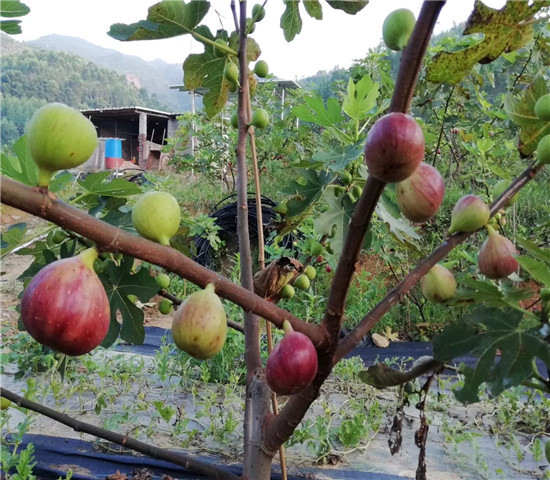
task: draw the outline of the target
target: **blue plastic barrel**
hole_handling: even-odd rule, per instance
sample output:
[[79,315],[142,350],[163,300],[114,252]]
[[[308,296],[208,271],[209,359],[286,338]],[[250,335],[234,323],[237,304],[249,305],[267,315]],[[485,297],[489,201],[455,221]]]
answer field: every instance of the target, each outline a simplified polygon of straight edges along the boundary
[[122,158],[122,146],[121,139],[107,139],[105,142],[105,158]]

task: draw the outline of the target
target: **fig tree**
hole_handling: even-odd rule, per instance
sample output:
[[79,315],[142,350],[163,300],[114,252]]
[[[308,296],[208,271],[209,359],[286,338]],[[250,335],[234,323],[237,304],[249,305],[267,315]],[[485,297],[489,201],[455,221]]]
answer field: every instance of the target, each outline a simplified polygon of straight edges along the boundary
[[390,13],[385,19],[383,23],[382,30],[383,41],[389,49],[396,51],[403,50],[407,44],[415,25],[416,21],[413,12],[405,8],[401,8]]
[[418,123],[409,115],[397,112],[392,112],[378,119],[368,133],[365,151],[365,157],[368,168],[371,175],[382,182],[393,183],[405,180],[414,172],[422,160],[424,155],[425,142],[422,130]]
[[469,194],[461,198],[454,207],[451,214],[451,223],[449,233],[462,232],[473,232],[486,225],[490,217],[490,210],[487,204],[480,198],[474,195]]
[[253,111],[250,124],[251,123],[254,127],[262,129],[266,127],[269,123],[269,116],[268,112],[264,109],[259,108]]
[[135,228],[141,236],[159,243],[168,246],[170,240],[176,233],[180,225],[181,212],[180,207],[177,201],[170,193],[158,191],[150,191],[141,196],[136,203],[132,211],[132,221]]
[[214,284],[208,284],[205,289],[191,294],[178,308],[174,316],[172,324],[172,336],[177,347],[195,358],[203,360],[210,358],[220,352],[224,345],[227,333],[227,323],[225,311],[222,303],[215,291]]
[[317,353],[313,344],[307,336],[299,332],[294,331],[288,320],[284,320],[283,327],[285,334],[283,339],[277,344],[269,356],[267,361],[265,374],[267,383],[271,390],[276,393],[282,395],[291,395],[299,392],[308,386],[313,380],[317,374],[318,364]]
[[489,235],[482,245],[478,255],[478,266],[482,274],[489,278],[494,279],[504,278],[508,276],[519,268],[519,264],[515,257],[518,253],[513,243],[507,238],[501,235],[497,232],[489,225],[486,226]]
[[31,155],[38,168],[38,186],[43,187],[49,186],[51,176],[56,171],[78,167],[89,159],[98,145],[98,139],[96,129],[92,122],[77,110],[61,103],[48,103],[36,111],[29,122],[27,129],[27,141]]
[[536,116],[541,120],[546,121],[550,121],[550,93],[546,93],[548,94],[543,95],[536,101],[534,109]]
[[442,265],[437,264],[432,267],[428,273],[421,278],[420,283],[422,292],[428,300],[434,303],[441,303],[447,301],[455,295],[456,291],[456,282],[453,273]]
[[398,206],[405,217],[413,222],[420,223],[426,222],[436,214],[442,202],[444,195],[445,187],[443,179],[436,168],[422,161],[412,175],[406,179],[396,184],[396,197]]
[[93,263],[98,256],[96,248],[89,248],[76,256],[55,261],[47,265],[35,275],[24,291],[21,303],[21,318],[27,332],[38,342],[64,354],[78,356],[90,352],[102,342],[108,332],[110,321],[110,311],[109,300],[102,284],[93,267]]

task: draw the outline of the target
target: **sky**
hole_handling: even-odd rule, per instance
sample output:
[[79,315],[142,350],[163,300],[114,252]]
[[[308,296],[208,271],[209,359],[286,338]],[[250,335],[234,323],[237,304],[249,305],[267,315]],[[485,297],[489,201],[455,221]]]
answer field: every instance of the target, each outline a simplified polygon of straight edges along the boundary
[[[421,0],[373,0],[357,15],[349,15],[329,7],[328,3],[322,2],[324,18],[319,21],[310,17],[301,9],[303,22],[302,31],[292,42],[287,43],[279,26],[279,20],[284,9],[283,0],[268,0],[266,7],[266,17],[260,22],[252,35],[262,49],[261,58],[267,61],[273,74],[280,78],[295,80],[337,67],[348,68],[354,61],[365,57],[370,48],[376,47],[381,41],[383,20],[388,13],[397,8],[409,8],[417,17],[421,6]],[[117,50],[128,55],[135,55],[147,60],[161,59],[169,63],[182,63],[189,53],[200,53],[204,48],[189,35],[164,40],[121,42],[113,39],[106,34],[112,23],[132,23],[146,19],[148,7],[154,4],[156,0],[98,0],[88,1],[66,0],[22,0],[32,11],[22,19],[23,34],[13,37],[21,41],[32,40],[50,34],[57,34],[78,37],[100,46]],[[455,24],[466,20],[473,8],[474,0],[448,0],[441,13],[434,33],[449,29]],[[233,30],[230,0],[211,0],[212,7],[204,20],[214,33],[218,28]],[[501,8],[504,0],[486,0],[485,3],[494,8]],[[248,0],[249,8],[255,3],[261,3],[261,0]]]

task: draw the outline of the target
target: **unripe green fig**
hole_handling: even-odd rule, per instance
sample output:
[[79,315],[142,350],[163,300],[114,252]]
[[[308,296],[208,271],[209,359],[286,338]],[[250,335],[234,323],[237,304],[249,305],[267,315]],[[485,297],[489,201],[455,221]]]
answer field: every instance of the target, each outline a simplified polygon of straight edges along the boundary
[[36,111],[30,121],[27,128],[27,140],[31,156],[38,167],[38,187],[48,187],[53,173],[59,170],[74,168],[88,160],[95,150],[98,144],[98,139],[96,129],[92,122],[77,110],[61,103],[48,103]]
[[539,98],[535,104],[534,110],[537,117],[541,120],[546,121],[550,121],[550,93],[546,93],[548,94],[543,95]]
[[357,199],[359,199],[361,196],[363,192],[363,188],[358,185],[354,185],[351,190],[352,195]]
[[454,207],[451,214],[451,225],[448,233],[463,232],[473,232],[486,225],[490,217],[490,210],[487,204],[479,197],[470,194],[461,198]]
[[224,78],[230,83],[236,85],[240,84],[239,83],[239,70],[237,66],[233,62],[229,61],[226,65],[224,69],[223,74]]
[[102,283],[93,268],[94,261],[99,257],[96,248],[89,248],[76,256],[55,261],[47,265],[36,274],[25,289],[21,301],[21,320],[28,333],[38,342],[66,355],[79,356],[90,352],[102,342],[108,331],[110,323],[110,308],[109,299]]
[[172,309],[172,305],[173,305],[171,301],[167,299],[164,299],[159,302],[158,307],[159,312],[164,315],[171,313]]
[[132,221],[135,228],[142,237],[149,239],[164,245],[169,246],[169,241],[176,233],[180,225],[181,212],[180,207],[176,199],[170,194],[166,192],[156,191],[150,191],[141,196],[134,206],[132,213]]
[[52,239],[53,243],[57,244],[61,244],[67,237],[64,231],[62,230],[56,230],[52,236]]
[[312,256],[317,256],[321,255],[324,251],[324,247],[323,246],[320,242],[316,241],[314,241],[313,243],[312,241],[310,248],[310,252]]
[[412,175],[424,157],[425,141],[421,127],[411,116],[398,112],[393,112],[383,116],[375,122],[368,134],[365,149],[365,157],[370,175],[383,182],[392,183],[402,181]]
[[443,200],[445,188],[443,179],[436,168],[422,161],[410,177],[396,184],[396,197],[397,203],[403,215],[412,222],[419,223],[424,223],[431,219],[437,212]]
[[227,55],[227,53],[225,49],[228,45],[226,41],[224,39],[220,38],[215,40],[215,43],[221,47],[223,48],[214,47],[214,54],[217,58],[221,58]]
[[233,128],[237,129],[238,127],[238,112],[236,111],[234,112],[233,112],[230,118],[230,123]]
[[208,284],[205,289],[192,294],[179,306],[174,316],[172,324],[172,336],[177,347],[197,359],[204,360],[212,357],[222,350],[225,342],[227,333],[227,323],[225,311],[222,302],[215,292],[214,284]]
[[519,264],[515,257],[519,254],[510,240],[496,232],[490,225],[486,226],[489,236],[482,245],[478,257],[478,266],[482,274],[489,278],[494,279],[504,278],[508,276],[519,268]]
[[295,293],[295,290],[293,286],[289,284],[285,284],[287,285],[284,285],[280,292],[280,296],[285,299],[289,299],[294,297]]
[[251,122],[250,122],[254,127],[259,128],[261,129],[266,127],[269,123],[269,115],[267,111],[261,108],[256,110],[252,113]]
[[264,7],[260,4],[255,4],[252,8],[252,18],[257,22],[261,21],[265,16],[265,11]]
[[343,171],[340,176],[341,183],[346,186],[350,185],[352,183],[353,179],[352,174],[346,170],[347,171]]
[[441,303],[447,301],[455,295],[456,291],[456,282],[453,274],[447,268],[439,264],[437,264],[432,267],[428,273],[421,278],[420,283],[421,289],[425,297],[430,301],[436,303]]
[[539,167],[543,165],[550,164],[550,133],[542,138],[539,142],[536,150],[537,154],[537,159],[536,166]]
[[254,73],[259,77],[261,78],[265,78],[268,76],[269,72],[269,67],[267,62],[263,60],[259,60],[255,65],[254,69]]
[[[495,201],[505,190],[509,188],[512,183],[512,181],[506,179],[502,179],[493,186],[492,192],[492,196]],[[519,194],[517,194],[510,198],[508,204],[512,205],[517,202]]]
[[255,22],[252,18],[247,18],[246,21],[246,30],[247,34],[250,34],[254,32],[256,27]]
[[0,400],[0,410],[5,410],[9,408],[11,406],[12,402],[8,399],[4,397],[1,397]]
[[134,304],[139,300],[137,296],[134,294],[128,294],[127,297],[130,302]]
[[309,289],[310,285],[310,280],[308,276],[304,274],[300,274],[294,281],[293,286],[301,290],[305,290]]
[[313,280],[316,276],[316,269],[311,265],[307,265],[304,270],[304,274],[311,280]]
[[169,275],[165,273],[161,273],[155,277],[157,284],[160,289],[164,289],[168,288],[169,285],[171,280]]
[[407,44],[415,25],[416,21],[413,12],[406,8],[402,8],[394,11],[389,14],[384,21],[382,31],[383,40],[387,47],[392,50],[397,51],[403,50]]

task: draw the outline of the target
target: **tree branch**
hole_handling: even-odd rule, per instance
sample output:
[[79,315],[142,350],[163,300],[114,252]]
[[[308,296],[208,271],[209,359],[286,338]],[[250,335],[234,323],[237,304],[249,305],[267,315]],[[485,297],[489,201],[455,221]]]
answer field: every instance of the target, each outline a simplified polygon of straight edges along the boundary
[[305,322],[273,304],[222,276],[200,265],[171,247],[164,246],[136,235],[123,231],[119,228],[108,224],[58,199],[53,198],[40,192],[35,188],[24,185],[16,181],[2,176],[1,183],[0,199],[2,203],[45,219],[85,237],[93,241],[101,251],[125,254],[155,264],[188,280],[201,287],[205,287],[209,283],[215,283],[217,294],[242,307],[244,311],[253,312],[281,327],[285,319],[289,320],[293,328],[309,336],[316,345],[321,345],[326,337],[318,326]]
[[[269,424],[264,439],[264,450],[270,454],[274,453],[279,446],[289,438],[319,393],[321,386],[332,370],[333,363],[332,357],[336,347],[343,318],[345,303],[357,260],[376,205],[386,184],[375,179],[369,175],[363,192],[356,205],[331,287],[325,315],[321,325],[326,332],[329,341],[325,349],[319,349],[319,366],[317,375],[311,385],[303,391],[291,397],[279,415],[275,416]],[[444,2],[425,1],[407,47],[403,53],[391,104],[390,111],[407,112],[410,107],[421,66],[434,27]]]
[[211,464],[200,461],[193,456],[160,448],[118,433],[111,431],[80,421],[65,414],[58,412],[43,405],[20,396],[4,388],[0,388],[0,395],[10,400],[19,406],[36,412],[50,418],[71,428],[77,432],[83,432],[122,446],[149,456],[156,459],[166,461],[186,468],[191,472],[207,476],[209,478],[219,480],[241,480],[240,476],[224,470]]

